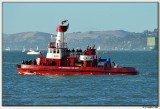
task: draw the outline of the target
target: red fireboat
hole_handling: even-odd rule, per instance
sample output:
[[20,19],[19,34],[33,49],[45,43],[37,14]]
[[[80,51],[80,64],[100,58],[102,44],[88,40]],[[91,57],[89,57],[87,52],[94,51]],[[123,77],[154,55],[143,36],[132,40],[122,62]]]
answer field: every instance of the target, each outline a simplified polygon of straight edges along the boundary
[[[96,51],[95,46],[91,47],[88,46],[83,52],[82,49],[73,50],[75,49],[73,49],[71,50],[67,48],[67,43],[64,42],[64,32],[66,32],[69,26],[69,22],[67,25],[63,25],[69,20],[65,20],[60,23],[62,24],[57,27],[57,34],[56,41],[55,43],[52,39],[53,37],[51,34],[51,42],[49,43],[48,50],[46,57],[43,57],[42,53],[40,53],[40,56],[34,60],[26,61],[22,60],[24,61],[20,64],[17,64],[17,66],[18,74],[27,75],[25,74],[34,75],[102,75],[118,75],[116,74],[125,75],[134,75],[138,74],[138,72],[135,68],[129,67],[121,67],[117,65],[113,62],[111,62],[110,58],[102,59],[98,58],[97,55]],[[99,65],[100,62],[104,62],[104,65]]]

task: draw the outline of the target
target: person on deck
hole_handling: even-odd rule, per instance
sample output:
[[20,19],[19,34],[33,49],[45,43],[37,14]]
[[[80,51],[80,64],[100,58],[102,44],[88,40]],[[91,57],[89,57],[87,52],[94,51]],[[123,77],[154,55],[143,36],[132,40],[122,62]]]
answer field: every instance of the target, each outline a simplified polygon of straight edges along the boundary
[[43,58],[43,55],[40,51],[40,58]]

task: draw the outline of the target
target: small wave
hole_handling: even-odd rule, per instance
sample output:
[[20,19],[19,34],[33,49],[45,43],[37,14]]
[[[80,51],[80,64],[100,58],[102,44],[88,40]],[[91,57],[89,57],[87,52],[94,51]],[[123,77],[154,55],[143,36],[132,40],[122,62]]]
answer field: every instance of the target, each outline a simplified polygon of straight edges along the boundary
[[147,64],[143,63],[145,64],[137,63],[133,63],[129,64],[130,63],[126,64],[122,64],[120,65],[129,66],[140,66],[138,65],[142,66],[146,66],[151,65],[153,64]]
[[140,75],[143,76],[155,76],[159,73],[155,72],[141,72]]
[[62,78],[66,75],[43,75],[49,78],[55,78],[53,79],[58,78]]
[[19,63],[9,62],[2,62],[2,64],[11,64],[15,65]]
[[134,80],[129,80],[127,81],[134,82],[143,82],[145,80],[139,79],[140,80],[136,79],[132,79]]

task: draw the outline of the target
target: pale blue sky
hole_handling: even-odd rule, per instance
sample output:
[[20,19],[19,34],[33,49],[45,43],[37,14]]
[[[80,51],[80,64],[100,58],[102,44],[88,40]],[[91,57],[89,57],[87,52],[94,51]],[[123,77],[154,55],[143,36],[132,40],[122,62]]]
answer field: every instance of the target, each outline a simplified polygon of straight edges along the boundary
[[158,9],[158,5],[155,1],[155,3],[106,3],[108,2],[102,3],[52,3],[54,2],[48,3],[23,3],[5,2],[1,5],[3,5],[3,13],[2,17],[3,23],[3,33],[13,34],[14,33],[33,31],[38,31],[56,34],[56,28],[59,23],[63,20],[68,19],[70,26],[68,32],[75,32],[82,31],[80,32],[92,31],[115,30],[125,30],[131,32],[142,32],[145,30],[152,30],[158,27],[157,19],[158,20],[157,14]]

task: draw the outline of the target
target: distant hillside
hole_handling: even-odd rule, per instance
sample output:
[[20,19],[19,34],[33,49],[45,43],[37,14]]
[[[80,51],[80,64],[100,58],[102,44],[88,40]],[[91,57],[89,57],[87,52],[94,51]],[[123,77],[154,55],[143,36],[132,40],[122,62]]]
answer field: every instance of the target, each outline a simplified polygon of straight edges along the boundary
[[12,51],[13,50],[22,50],[23,46],[24,47],[27,49],[33,48],[37,48],[37,46],[41,49],[46,49],[47,47],[47,45],[50,40],[50,35],[52,34],[40,32],[21,32],[23,33],[11,34],[3,34],[3,49],[7,48],[5,47],[10,47]]
[[[83,32],[65,33],[65,40],[68,44],[68,46],[70,49],[75,48],[80,48],[85,49],[87,45],[93,46],[95,44],[97,48],[97,46],[101,46],[101,49],[114,50],[143,50],[147,43],[147,38],[148,34],[155,36],[158,39],[158,32],[156,28],[153,32],[147,30],[142,33],[128,32],[123,30],[105,31],[95,31]],[[12,51],[13,50],[22,50],[23,47],[27,48],[26,49],[39,47],[39,49],[43,50],[47,50],[47,46],[50,41],[50,33],[36,32],[21,32],[23,33],[11,34],[3,34],[3,49],[10,47]],[[158,45],[158,40],[157,40],[156,44]]]

